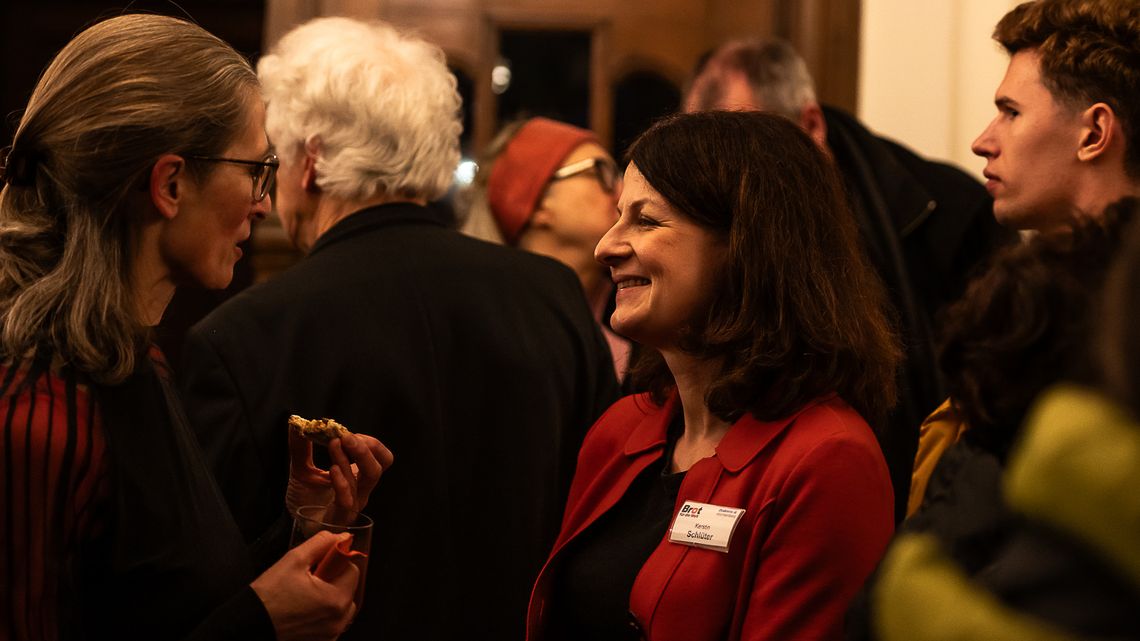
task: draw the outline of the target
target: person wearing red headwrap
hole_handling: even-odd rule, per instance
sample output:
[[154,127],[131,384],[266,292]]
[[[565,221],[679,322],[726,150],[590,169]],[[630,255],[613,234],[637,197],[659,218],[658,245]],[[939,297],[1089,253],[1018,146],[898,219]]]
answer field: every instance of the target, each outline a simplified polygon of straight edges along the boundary
[[546,118],[533,118],[508,126],[492,143],[479,164],[480,168],[473,186],[466,196],[467,214],[463,227],[464,233],[556,259],[574,270],[578,276],[588,301],[606,336],[619,380],[623,377],[629,359],[630,343],[613,332],[602,319],[614,289],[608,275],[594,259],[594,247],[616,219],[616,203],[620,188],[620,175],[612,158],[590,131]]

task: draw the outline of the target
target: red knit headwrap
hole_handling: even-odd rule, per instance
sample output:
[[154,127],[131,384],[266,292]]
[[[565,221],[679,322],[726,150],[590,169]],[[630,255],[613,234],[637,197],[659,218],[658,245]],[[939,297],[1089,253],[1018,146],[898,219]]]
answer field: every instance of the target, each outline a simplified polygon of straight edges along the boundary
[[532,118],[521,127],[495,161],[488,182],[488,198],[491,210],[506,243],[513,245],[535,209],[547,183],[566,157],[577,147],[586,142],[598,142],[593,132],[545,118]]

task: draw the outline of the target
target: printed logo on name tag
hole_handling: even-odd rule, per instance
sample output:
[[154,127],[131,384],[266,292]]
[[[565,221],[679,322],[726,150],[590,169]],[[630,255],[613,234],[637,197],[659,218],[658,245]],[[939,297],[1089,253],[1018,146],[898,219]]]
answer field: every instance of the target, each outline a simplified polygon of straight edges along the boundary
[[727,553],[732,534],[740,519],[746,510],[742,508],[733,508],[690,501],[686,501],[675,516],[669,532],[669,538],[671,542]]

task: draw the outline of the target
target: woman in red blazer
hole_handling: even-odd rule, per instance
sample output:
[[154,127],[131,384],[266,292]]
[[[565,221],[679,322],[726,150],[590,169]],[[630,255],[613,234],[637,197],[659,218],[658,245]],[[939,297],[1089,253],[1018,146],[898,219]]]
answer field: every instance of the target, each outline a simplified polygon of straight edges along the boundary
[[858,245],[855,223],[830,160],[790,120],[762,113],[709,112],[674,116],[653,126],[632,147],[619,206],[620,219],[598,244],[597,259],[609,267],[618,290],[612,327],[646,348],[630,374],[646,393],[621,399],[593,427],[582,448],[560,535],[535,585],[528,616],[528,639],[774,640],[839,639],[845,607],[878,560],[892,532],[892,493],[886,465],[867,420],[878,421],[893,402],[900,350],[885,311],[885,294]]

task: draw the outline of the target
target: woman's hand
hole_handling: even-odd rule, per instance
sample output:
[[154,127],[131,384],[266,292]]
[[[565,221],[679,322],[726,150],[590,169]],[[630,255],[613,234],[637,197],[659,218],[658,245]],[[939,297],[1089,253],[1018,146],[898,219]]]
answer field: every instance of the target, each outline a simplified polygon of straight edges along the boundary
[[343,572],[327,581],[313,575],[311,570],[333,545],[350,535],[321,531],[291,551],[252,582],[251,586],[263,603],[273,624],[278,641],[334,639],[342,633],[355,616],[354,594],[360,577],[358,567],[349,563]]
[[394,459],[393,455],[379,440],[364,434],[348,434],[329,443],[328,450],[332,463],[328,471],[315,467],[312,456],[312,442],[289,430],[290,476],[286,494],[286,506],[292,514],[303,505],[327,505],[339,512],[359,512],[364,508],[383,471],[391,465]]

